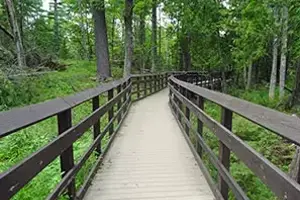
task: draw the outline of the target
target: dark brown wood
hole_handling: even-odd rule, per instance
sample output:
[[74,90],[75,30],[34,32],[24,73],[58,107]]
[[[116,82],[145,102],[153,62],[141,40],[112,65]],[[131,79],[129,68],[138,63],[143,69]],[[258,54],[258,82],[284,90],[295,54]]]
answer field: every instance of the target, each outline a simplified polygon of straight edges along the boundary
[[137,97],[139,100],[140,96],[140,77],[138,77],[136,78],[137,82]]
[[[219,144],[219,158],[224,167],[229,171],[230,165],[230,150],[224,143],[220,141]],[[229,130],[231,131],[232,127],[232,115],[233,117],[232,111],[229,110],[225,108],[222,108],[221,123],[221,124]],[[229,193],[228,186],[225,180],[220,176],[219,177],[218,182],[220,191],[224,199],[225,200],[229,199],[228,198]]]
[[[114,112],[113,105],[112,107],[108,112],[108,121],[109,121],[113,118],[114,114]],[[113,98],[114,94],[114,90],[112,89],[108,91],[108,101],[109,101]],[[114,130],[113,124],[110,128],[109,133],[111,135],[113,134]]]
[[223,107],[233,111],[243,117],[283,137],[300,146],[300,136],[299,132],[300,128],[300,120],[296,118],[280,112],[258,105],[221,93],[205,89],[179,80],[173,77],[169,78],[175,83],[180,85],[185,88],[189,89],[191,92],[201,96],[206,99],[208,99],[213,102]]
[[[73,146],[72,144],[65,150],[64,150],[60,157],[61,173],[63,178],[74,166],[74,159]],[[72,114],[71,109],[70,109],[58,114],[58,133],[59,135],[63,133],[72,127]],[[75,199],[76,190],[75,185],[75,180],[73,179],[69,185],[68,188],[68,195],[70,199]]]
[[[203,125],[202,121],[197,118],[197,132],[202,138],[203,136]],[[204,111],[204,98],[200,96],[197,96],[197,104],[198,108]],[[201,159],[202,157],[202,151],[201,144],[200,146],[198,142],[197,145],[197,151],[200,157]]]
[[[190,122],[184,115],[184,114],[175,103],[173,99],[171,101],[174,106],[173,106],[180,114],[187,125],[189,126],[190,130],[194,132],[200,145],[201,145],[203,149],[208,155],[208,157],[211,162],[216,168],[224,180],[227,182],[235,196],[237,200],[249,200],[249,199],[246,195],[241,188],[230,174],[230,172],[224,167],[215,154],[205,142],[204,140],[197,131],[197,130],[193,129],[193,128]],[[215,183],[211,183],[210,186],[213,191],[217,190],[217,197],[220,199],[224,199],[218,189],[218,188],[215,187]],[[209,174],[204,174],[209,182],[211,182],[208,180],[212,179]],[[176,118],[177,121],[182,130],[184,131],[184,129],[182,125],[178,120],[178,118]],[[186,136],[186,135],[184,135],[188,142],[191,139]],[[204,172],[206,168],[204,166]],[[197,154],[195,151],[194,155]],[[209,176],[209,178],[206,177]]]
[[83,91],[73,95],[65,97],[62,97],[52,100],[41,103],[28,106],[21,108],[12,109],[12,110],[4,112],[0,112],[0,138],[1,138],[31,125],[39,122],[53,116],[57,115],[59,113],[72,108],[81,104],[119,85],[122,84],[128,80],[128,78],[123,79],[102,84],[101,86]]
[[17,165],[11,168],[7,171],[1,174],[0,179],[0,193],[2,199],[9,199],[15,194],[34,177],[63,152],[67,149],[80,137],[94,124],[98,121],[100,117],[104,115],[115,103],[119,101],[124,94],[126,92],[130,89],[131,83],[122,92],[88,116],[76,125],[70,128],[61,134],[48,144],[44,147],[21,162]]
[[[93,126],[93,130],[94,140],[99,136],[100,132],[100,124],[101,118],[99,118],[99,119]],[[99,96],[97,96],[92,99],[93,111],[97,110],[99,107]],[[101,143],[99,143],[98,147],[97,145],[96,151],[98,154],[99,156],[101,153]]]
[[[117,106],[118,111],[120,109],[122,105],[122,101],[120,100],[119,99]],[[120,84],[117,88],[117,92],[120,93],[122,90],[122,88]],[[118,123],[120,123],[122,116],[123,115],[119,115],[118,119]]]
[[170,84],[169,86],[180,101],[181,101],[202,121],[210,130],[214,132],[219,139],[227,146],[230,146],[231,151],[255,173],[262,181],[264,183],[276,194],[278,198],[283,199],[289,200],[298,199],[300,192],[300,185],[283,172],[277,167],[254,150],[248,144],[244,142],[230,131],[194,105],[191,101],[187,99],[177,91]]
[[[188,107],[185,107],[185,116],[189,122],[190,119],[190,111]],[[185,125],[185,131],[188,136],[189,136],[190,132],[189,134],[189,127],[186,123]],[[188,99],[189,97],[189,91],[187,90],[185,90],[185,95]]]
[[144,79],[144,96],[147,96],[147,77],[143,77]]

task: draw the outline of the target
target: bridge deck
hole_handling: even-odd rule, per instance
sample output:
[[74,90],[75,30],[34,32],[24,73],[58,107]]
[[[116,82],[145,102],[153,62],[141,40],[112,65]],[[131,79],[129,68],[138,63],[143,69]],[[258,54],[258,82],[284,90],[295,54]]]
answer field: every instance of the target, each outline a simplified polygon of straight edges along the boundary
[[139,101],[133,105],[130,111],[105,158],[102,166],[95,177],[85,197],[86,200],[117,200],[148,199],[163,200],[161,199],[180,200],[213,200],[214,197],[187,144],[168,106],[168,94],[166,89],[143,100]]

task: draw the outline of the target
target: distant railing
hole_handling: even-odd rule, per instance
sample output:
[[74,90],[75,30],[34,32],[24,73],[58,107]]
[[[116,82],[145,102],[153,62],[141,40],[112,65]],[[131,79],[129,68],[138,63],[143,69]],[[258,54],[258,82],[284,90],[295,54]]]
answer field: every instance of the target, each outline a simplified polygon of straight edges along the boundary
[[[243,141],[232,132],[232,126],[233,112],[279,135],[297,145],[300,145],[300,123],[299,119],[274,110],[269,109],[231,96],[206,89],[184,81],[179,75],[180,80],[172,75],[169,79],[169,99],[172,110],[192,150],[209,184],[217,199],[228,199],[228,190],[231,189],[236,199],[248,200],[249,199],[244,192],[231,175],[229,170],[230,162],[230,153],[232,152],[257,176],[268,186],[279,199],[290,200],[295,200],[300,198],[300,185],[286,174]],[[219,159],[205,142],[202,135],[203,131],[203,124],[207,127],[216,135],[219,140]],[[204,110],[204,102],[207,100],[218,105],[222,108],[222,112],[221,123],[210,117]],[[217,170],[219,175],[217,187],[202,160],[203,151],[206,152],[211,162]],[[197,128],[193,128],[190,118],[191,112],[197,117]],[[191,131],[196,135],[197,143],[195,148],[191,141],[190,136]]]
[[[10,198],[14,195],[43,170],[47,166],[58,157],[60,158],[62,177],[59,183],[47,199],[51,200],[56,199],[67,190],[69,199],[82,199],[97,169],[102,161],[104,156],[127,113],[132,101],[131,97],[133,93],[137,94],[137,100],[154,93],[164,88],[167,84],[167,74],[150,74],[148,75],[134,75],[131,77],[103,84],[101,86],[84,91],[68,97],[59,98],[42,103],[15,109],[5,112],[0,113],[0,138],[3,138],[29,126],[34,125],[53,116],[57,116],[58,136],[45,146],[5,172],[0,175],[0,199],[5,200]],[[85,153],[75,165],[74,160],[73,143],[79,139],[90,127],[93,127],[93,132],[94,140]],[[79,171],[93,153],[96,153],[97,159],[84,182],[82,186],[76,192],[75,182],[75,178]],[[72,109],[92,99],[92,112],[84,119],[74,126],[72,124]],[[108,114],[108,124],[101,124],[104,129],[100,131],[100,118]],[[109,139],[107,145],[103,150],[101,147],[101,140],[109,133]],[[104,94],[107,99],[105,104],[100,106],[99,100],[99,96]],[[117,106],[117,110],[113,109]],[[134,92],[131,91],[134,87]]]

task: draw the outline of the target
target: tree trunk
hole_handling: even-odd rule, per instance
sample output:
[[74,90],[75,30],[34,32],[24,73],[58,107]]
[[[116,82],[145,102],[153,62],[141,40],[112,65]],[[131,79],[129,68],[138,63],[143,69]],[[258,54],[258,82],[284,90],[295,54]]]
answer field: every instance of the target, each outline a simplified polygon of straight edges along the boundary
[[154,72],[156,69],[157,50],[157,11],[157,0],[152,0],[152,37],[151,41],[152,55],[151,62],[152,60],[152,70],[150,71]]
[[252,80],[252,70],[253,68],[252,61],[249,65],[248,72],[247,81],[246,90],[249,90],[251,86]]
[[287,51],[288,33],[288,9],[285,5],[282,10],[282,29],[281,48],[281,56],[280,71],[279,86],[280,98],[281,100],[284,96],[285,79],[286,73],[287,55]]
[[82,4],[82,0],[78,0],[79,11],[81,19],[80,20],[80,24],[81,34],[82,42],[83,58],[84,59],[88,60],[89,58],[89,53],[87,45],[87,35],[86,30],[87,30],[85,26],[84,17],[84,13]]
[[59,55],[60,47],[59,29],[58,10],[58,0],[54,0],[54,43],[55,47],[54,48],[56,55]]
[[110,51],[111,59],[114,60],[114,53],[113,55],[114,51],[114,44],[115,30],[115,16],[113,16],[112,23],[111,39],[111,50]]
[[296,77],[295,84],[291,99],[290,107],[292,107],[297,104],[299,104],[300,100],[300,59],[297,63]]
[[190,38],[189,34],[188,34],[184,36],[182,41],[181,43],[183,54],[184,65],[184,69],[185,71],[189,71],[191,68],[191,60],[189,44],[190,42]]
[[124,67],[124,71],[123,76],[126,77],[130,75],[131,71],[132,64],[133,58],[133,47],[132,28],[132,24],[133,6],[133,0],[125,0],[125,12],[124,16],[125,30],[125,54]]
[[269,93],[269,97],[270,99],[274,99],[275,93],[276,82],[277,76],[277,67],[278,51],[278,40],[276,35],[273,41],[273,55],[272,68],[270,82]]
[[97,76],[98,80],[103,81],[110,77],[111,77],[111,70],[109,64],[109,54],[108,45],[107,32],[105,15],[105,11],[104,0],[100,0],[100,6],[98,5],[93,6],[93,12],[95,36],[95,48],[97,60]]
[[[145,27],[145,19],[146,11],[145,7],[141,13],[139,19],[140,20],[139,27],[139,44],[142,49],[142,52],[145,53],[145,42],[146,38]],[[139,60],[140,60],[139,64],[141,65],[140,68],[142,72],[145,71],[145,65],[144,56],[140,56]]]
[[247,83],[247,66],[245,66],[243,70],[244,86],[246,87]]
[[24,67],[26,63],[25,62],[24,51],[22,43],[22,39],[20,33],[17,20],[15,13],[14,5],[12,0],[5,0],[9,16],[10,22],[14,37],[15,45],[16,43],[17,59],[18,65],[20,68]]

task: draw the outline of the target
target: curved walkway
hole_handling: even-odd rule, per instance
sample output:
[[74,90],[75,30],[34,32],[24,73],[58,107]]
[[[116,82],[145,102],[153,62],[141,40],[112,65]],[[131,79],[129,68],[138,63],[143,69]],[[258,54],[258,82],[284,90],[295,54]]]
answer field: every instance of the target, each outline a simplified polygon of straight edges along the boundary
[[166,89],[133,104],[126,119],[109,150],[104,160],[102,165],[89,188],[85,197],[86,200],[136,200],[140,199],[163,200],[213,200],[214,197],[204,177],[197,164],[191,151],[174,118],[168,105],[168,92]]

